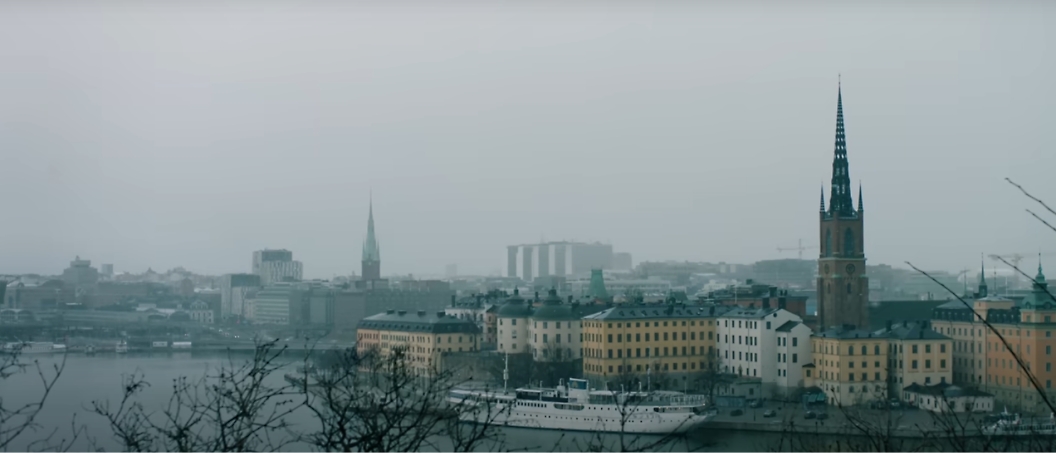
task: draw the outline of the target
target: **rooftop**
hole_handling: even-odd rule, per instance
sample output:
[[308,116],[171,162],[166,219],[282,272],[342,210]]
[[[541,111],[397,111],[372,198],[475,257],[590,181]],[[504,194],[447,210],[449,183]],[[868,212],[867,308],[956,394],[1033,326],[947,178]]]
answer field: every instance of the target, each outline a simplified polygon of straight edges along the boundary
[[429,314],[423,310],[413,314],[403,311],[388,310],[387,312],[368,317],[360,321],[358,329],[390,330],[410,332],[439,333],[463,333],[474,334],[479,333],[479,328],[471,321],[448,316],[441,312],[434,314]]
[[871,332],[851,326],[840,326],[831,328],[824,331],[815,333],[814,336],[820,338],[843,339],[852,339],[883,338],[886,336]]
[[699,318],[716,317],[728,311],[730,307],[718,306],[689,306],[681,304],[637,304],[635,305],[624,305],[607,309],[591,315],[586,316],[582,319],[603,320],[652,319],[685,318]]
[[928,326],[928,321],[916,322],[912,322],[904,321],[876,331],[874,335],[891,339],[908,340],[941,340],[950,338],[933,330]]

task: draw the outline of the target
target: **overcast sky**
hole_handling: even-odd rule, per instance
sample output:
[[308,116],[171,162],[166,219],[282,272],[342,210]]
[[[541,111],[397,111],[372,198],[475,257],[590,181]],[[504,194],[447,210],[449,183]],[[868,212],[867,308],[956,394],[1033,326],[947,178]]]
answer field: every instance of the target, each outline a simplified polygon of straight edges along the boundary
[[59,273],[75,255],[131,272],[182,266],[200,273],[248,271],[253,249],[290,248],[310,278],[357,273],[371,189],[385,273],[441,274],[445,264],[457,263],[462,273],[488,273],[504,268],[505,245],[541,240],[607,241],[641,260],[747,261],[796,256],[775,251],[777,246],[817,245],[819,187],[831,178],[838,73],[842,73],[851,183],[865,187],[866,251],[870,264],[911,262],[929,268],[977,267],[980,253],[1056,251],[1056,236],[1023,211],[1032,204],[1004,181],[1006,175],[1056,203],[1055,8],[1036,1],[1009,6],[946,2],[930,6],[822,8],[820,4],[796,1],[794,10],[759,1],[738,9],[714,3],[692,9],[679,1],[651,8],[594,4],[530,9],[511,2],[462,3],[444,8],[404,2],[397,7],[309,5],[279,7],[277,2],[192,8],[121,2],[89,9],[69,3],[0,3],[0,194],[5,198],[0,230],[0,273]]

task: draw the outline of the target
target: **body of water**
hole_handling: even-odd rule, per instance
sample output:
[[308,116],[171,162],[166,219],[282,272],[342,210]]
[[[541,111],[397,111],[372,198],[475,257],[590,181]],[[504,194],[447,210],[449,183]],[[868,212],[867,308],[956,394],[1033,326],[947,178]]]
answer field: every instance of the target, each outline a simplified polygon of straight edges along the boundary
[[[121,401],[123,376],[141,372],[151,384],[137,399],[149,410],[164,410],[172,391],[173,380],[182,377],[197,378],[228,363],[231,358],[221,353],[165,353],[115,355],[111,353],[88,357],[82,354],[70,354],[66,359],[65,369],[38,420],[40,427],[34,432],[27,433],[11,446],[12,450],[23,450],[32,442],[54,431],[55,438],[70,438],[72,422],[84,427],[84,434],[75,442],[73,450],[83,451],[101,448],[110,451],[121,449],[105,419],[91,412],[91,402],[106,401],[115,406]],[[767,451],[779,448],[781,436],[777,434],[702,430],[666,446],[661,450],[688,451]],[[527,451],[582,451],[595,437],[593,433],[551,431],[513,428],[502,428],[503,449]],[[44,389],[34,367],[0,382],[0,395],[7,407],[39,398]],[[317,426],[309,412],[290,414],[287,421],[300,431],[309,433]],[[37,359],[48,376],[53,374],[52,366],[62,361],[62,356],[46,355],[27,356],[22,358],[26,363]],[[601,439],[606,445],[618,445],[620,440],[613,435]],[[311,445],[291,445],[290,450],[312,450]],[[281,385],[282,373],[276,373],[274,385]],[[234,356],[234,361],[246,361],[249,355]],[[487,451],[496,448],[490,444],[482,447]],[[640,442],[648,442],[653,439],[645,438]],[[290,361],[296,363],[297,359],[291,356]],[[442,440],[437,447],[443,449]]]

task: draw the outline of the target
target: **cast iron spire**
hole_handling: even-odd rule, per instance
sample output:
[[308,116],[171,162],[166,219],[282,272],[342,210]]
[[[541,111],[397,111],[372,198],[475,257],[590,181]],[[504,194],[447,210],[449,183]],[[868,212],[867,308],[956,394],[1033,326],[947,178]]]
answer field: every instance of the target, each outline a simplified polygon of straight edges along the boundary
[[845,130],[842,103],[842,87],[838,83],[838,93],[837,116],[835,139],[835,143],[829,212],[832,216],[853,216],[855,212],[851,193],[846,144]]
[[822,185],[821,189],[820,204],[820,211],[822,212],[826,212],[825,205],[824,187]]

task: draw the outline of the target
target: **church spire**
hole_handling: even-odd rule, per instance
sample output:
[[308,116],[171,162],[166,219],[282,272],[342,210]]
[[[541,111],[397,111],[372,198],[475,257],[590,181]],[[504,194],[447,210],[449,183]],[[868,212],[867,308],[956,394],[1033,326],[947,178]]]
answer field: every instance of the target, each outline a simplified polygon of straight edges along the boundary
[[842,83],[838,87],[837,119],[835,136],[834,155],[832,167],[831,191],[829,211],[832,216],[851,216],[855,214],[851,192],[847,155],[845,131],[842,103]]
[[858,211],[859,213],[864,212],[864,206],[862,194],[862,187],[860,182],[859,186],[858,201]]
[[987,297],[988,290],[987,285],[985,278],[985,262],[981,255],[981,269],[979,282],[978,287],[979,298],[983,298]]
[[371,261],[380,262],[380,247],[376,239],[375,232],[375,225],[373,216],[372,201],[372,193],[371,195],[369,209],[367,232],[367,236],[364,242],[362,252],[362,261]]
[[822,185],[821,190],[820,205],[820,209],[821,213],[826,211],[825,206],[825,201],[824,188]]

